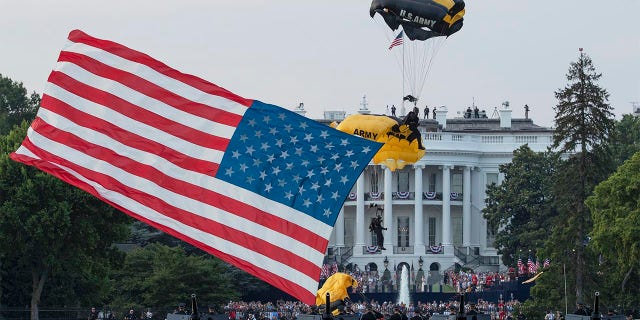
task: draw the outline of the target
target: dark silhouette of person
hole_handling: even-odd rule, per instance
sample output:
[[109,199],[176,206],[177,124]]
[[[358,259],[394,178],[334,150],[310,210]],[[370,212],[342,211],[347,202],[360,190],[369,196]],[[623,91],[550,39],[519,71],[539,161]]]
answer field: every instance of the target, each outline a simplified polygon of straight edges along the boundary
[[99,316],[99,312],[97,311],[95,307],[91,307],[90,313],[88,317],[88,320],[97,320]]
[[577,303],[577,308],[574,312],[573,314],[586,316],[590,316],[589,312],[586,309],[584,303],[580,301],[580,302]]
[[384,241],[383,230],[387,230],[387,228],[383,227],[382,222],[382,217],[378,214],[372,221],[369,227],[370,231],[374,232],[376,235],[378,248],[379,246],[381,250],[386,250],[383,245],[384,245]]
[[475,106],[474,109],[474,118],[478,118],[480,117],[479,114],[479,110],[477,106]]
[[404,120],[404,124],[406,124],[411,131],[406,138],[410,143],[417,138],[418,144],[418,149],[424,149],[422,144],[420,131],[418,130],[419,122],[419,118],[418,114],[412,111],[407,114]]
[[528,114],[529,116],[529,110],[530,110],[528,105],[526,103],[524,107],[525,111],[525,119],[528,119],[529,118]]
[[424,119],[429,119],[429,109],[428,105],[425,105],[424,112]]
[[465,116],[463,117],[467,118],[471,118],[472,114],[472,109],[469,107],[468,107],[465,113]]
[[433,115],[433,119],[436,119],[436,107],[434,107],[432,114]]
[[396,109],[395,105],[392,105],[391,110],[392,116],[396,116]]
[[469,307],[469,309],[465,314],[467,320],[477,320],[477,316],[479,313],[477,310],[476,305],[475,303],[471,303]]

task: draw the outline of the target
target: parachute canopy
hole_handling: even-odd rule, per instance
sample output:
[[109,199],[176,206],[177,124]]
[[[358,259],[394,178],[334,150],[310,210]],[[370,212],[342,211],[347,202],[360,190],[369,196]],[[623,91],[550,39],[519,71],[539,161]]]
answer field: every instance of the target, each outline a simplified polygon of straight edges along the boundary
[[323,285],[317,292],[316,297],[316,306],[322,306],[326,305],[326,294],[329,293],[330,297],[330,309],[335,312],[337,308],[337,306],[343,304],[345,299],[349,298],[347,290],[350,287],[357,287],[358,285],[357,281],[350,275],[345,273],[337,272],[330,276]]
[[373,0],[370,9],[370,16],[373,17],[377,13],[383,18],[386,23],[392,30],[396,30],[401,24],[405,33],[410,40],[426,40],[433,37],[440,36],[449,36],[458,31],[462,28],[465,4],[463,0]]
[[376,154],[373,159],[374,164],[383,164],[392,170],[401,169],[407,164],[411,164],[416,162],[424,156],[425,150],[422,146],[421,136],[418,130],[418,124],[419,120],[418,115],[411,111],[403,121],[394,117],[383,115],[372,115],[358,114],[350,115],[341,122],[335,128],[341,131],[355,135],[371,140],[384,143],[382,147]]

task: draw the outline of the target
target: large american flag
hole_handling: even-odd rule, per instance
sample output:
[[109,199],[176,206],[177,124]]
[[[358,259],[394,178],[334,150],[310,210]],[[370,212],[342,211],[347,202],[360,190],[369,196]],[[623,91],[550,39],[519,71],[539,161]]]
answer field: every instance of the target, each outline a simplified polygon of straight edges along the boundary
[[314,303],[324,254],[339,211],[354,182],[379,148],[380,144],[341,132],[282,108],[241,97],[200,78],[182,73],[144,54],[114,42],[98,39],[76,30],[71,32],[48,81],[39,111],[22,144],[11,156],[14,160],[34,166],[90,193],[126,213],[161,230],[192,244],[266,281],[308,304]]

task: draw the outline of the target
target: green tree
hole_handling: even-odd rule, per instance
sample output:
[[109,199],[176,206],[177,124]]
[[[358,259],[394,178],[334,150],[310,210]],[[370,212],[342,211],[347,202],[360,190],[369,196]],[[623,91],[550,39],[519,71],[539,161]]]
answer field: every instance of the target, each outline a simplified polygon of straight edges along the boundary
[[0,135],[3,135],[9,132],[13,126],[18,125],[24,120],[32,120],[34,117],[40,102],[40,96],[34,92],[29,96],[27,96],[27,92],[22,83],[15,82],[9,78],[5,77],[0,74]]
[[[39,170],[11,160],[8,155],[16,150],[26,135],[28,124],[24,122],[20,126],[0,138],[0,255],[4,272],[14,270],[18,279],[26,279],[30,283],[28,295],[31,312],[31,319],[38,320],[38,310],[43,298],[49,297],[45,291],[48,283],[64,283],[67,295],[65,304],[86,303],[89,296],[84,293],[90,290],[96,290],[96,284],[106,284],[110,260],[115,254],[112,244],[113,240],[125,238],[128,231],[126,223],[130,220],[126,216],[89,194]],[[9,305],[24,305],[22,288],[13,288],[13,300],[3,302]]]
[[537,249],[542,247],[551,226],[551,218],[556,214],[552,206],[551,184],[557,158],[553,153],[537,153],[532,151],[527,144],[514,151],[512,162],[500,166],[499,170],[504,175],[504,179],[500,185],[492,185],[488,187],[487,193],[486,206],[483,210],[483,214],[491,228],[497,232],[494,244],[502,258],[504,265],[514,266],[517,259],[522,257],[526,258],[530,255],[535,258]]
[[186,302],[192,293],[196,293],[200,301],[206,301],[210,303],[220,304],[238,297],[237,290],[227,275],[227,265],[220,260],[211,256],[188,255],[182,247],[170,247],[160,244],[153,243],[143,248],[136,249],[128,253],[123,266],[116,274],[116,279],[113,305],[117,307],[133,306],[138,308],[151,306],[162,307],[175,306],[180,302]]
[[577,62],[572,62],[566,76],[568,83],[566,87],[555,92],[558,103],[556,107],[554,140],[553,147],[560,153],[569,155],[565,168],[557,176],[555,189],[557,202],[556,206],[563,216],[557,220],[553,232],[557,233],[554,240],[572,244],[574,252],[571,266],[575,281],[574,286],[577,299],[581,299],[584,291],[586,263],[584,240],[590,229],[590,216],[584,202],[594,186],[601,180],[605,173],[607,160],[604,144],[609,138],[614,126],[614,118],[608,101],[609,93],[597,84],[602,75],[597,73],[590,57],[582,51]]
[[596,187],[592,195],[587,199],[586,204],[592,213],[594,227],[591,233],[591,243],[602,257],[599,262],[599,270],[604,271],[599,274],[601,288],[606,290],[605,296],[614,297],[619,305],[638,305],[640,301],[640,152],[637,152],[633,157],[620,166],[616,172]]
[[616,121],[615,128],[610,140],[609,144],[612,154],[613,161],[611,162],[614,169],[613,171],[625,161],[629,159],[640,150],[640,117],[629,114],[625,114],[620,121]]

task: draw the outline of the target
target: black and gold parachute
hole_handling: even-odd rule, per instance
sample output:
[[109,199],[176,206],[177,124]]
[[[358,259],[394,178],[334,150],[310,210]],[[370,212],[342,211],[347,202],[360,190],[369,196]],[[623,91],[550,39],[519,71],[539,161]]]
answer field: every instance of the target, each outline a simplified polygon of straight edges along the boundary
[[465,4],[463,0],[373,0],[370,9],[370,16],[373,17],[377,13],[383,18],[385,22],[392,30],[397,30],[401,25],[407,37],[411,40],[426,40],[433,37],[442,36],[448,37],[462,28],[465,11]]

